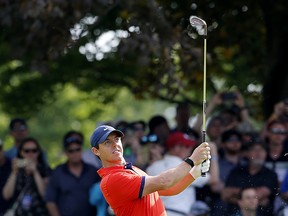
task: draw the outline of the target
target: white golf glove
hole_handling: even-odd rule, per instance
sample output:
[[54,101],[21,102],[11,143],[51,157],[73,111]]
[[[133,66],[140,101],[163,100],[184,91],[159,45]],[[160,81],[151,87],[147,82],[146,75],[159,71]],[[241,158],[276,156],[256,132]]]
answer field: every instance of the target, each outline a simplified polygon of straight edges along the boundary
[[195,180],[196,179],[201,176],[201,173],[205,173],[209,171],[210,165],[210,159],[208,160],[204,160],[206,161],[202,163],[193,167],[189,172],[192,176]]

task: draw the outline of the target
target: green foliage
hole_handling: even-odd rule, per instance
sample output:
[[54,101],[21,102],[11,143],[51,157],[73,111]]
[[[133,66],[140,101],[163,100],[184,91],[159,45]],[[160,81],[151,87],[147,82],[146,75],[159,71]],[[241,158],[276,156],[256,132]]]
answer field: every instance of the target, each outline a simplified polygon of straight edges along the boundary
[[[286,20],[287,3],[281,1],[277,3],[247,0],[238,2],[214,0],[196,1],[176,1],[172,0],[116,1],[45,1],[33,0],[17,2],[9,1],[1,5],[0,18],[1,31],[0,36],[2,42],[0,46],[1,57],[0,68],[0,100],[2,109],[10,115],[20,114],[29,117],[44,106],[55,101],[58,93],[66,84],[71,83],[80,90],[90,93],[86,100],[91,100],[98,96],[103,103],[113,102],[116,90],[125,86],[139,99],[153,98],[172,102],[188,100],[197,107],[201,108],[201,100],[203,77],[203,38],[199,35],[195,40],[189,36],[194,33],[189,24],[189,16],[194,15],[202,17],[208,24],[208,62],[207,66],[208,74],[207,86],[209,96],[220,90],[237,87],[248,100],[256,95],[260,97],[261,92],[248,91],[248,86],[252,84],[268,87],[280,80],[281,85],[270,96],[268,91],[264,91],[264,98],[266,105],[272,102],[269,106],[270,111],[276,101],[287,94],[286,81],[280,78],[267,81],[267,77],[277,74],[287,77],[284,73],[280,73],[278,68],[283,64],[286,54],[280,53],[281,43],[287,35],[285,28],[278,28],[279,20]],[[103,34],[106,38],[113,33],[113,38],[108,41],[108,45],[96,46],[99,38],[103,41]],[[254,109],[260,109],[262,105],[259,101]],[[269,61],[270,65],[266,65],[266,59],[276,59]],[[274,56],[269,56],[272,49]]]
[[[52,167],[54,167],[65,160],[65,157],[62,151],[62,139],[65,133],[70,130],[77,130],[83,132],[85,139],[85,149],[88,149],[90,145],[89,141],[91,133],[97,124],[107,121],[115,122],[119,120],[125,120],[129,121],[140,120],[148,121],[151,116],[159,113],[163,114],[165,109],[169,106],[169,104],[157,101],[150,100],[140,101],[134,98],[128,90],[124,88],[120,88],[115,94],[116,99],[114,103],[104,104],[101,100],[102,95],[94,95],[92,100],[91,100],[88,92],[80,91],[72,85],[67,84],[56,95],[56,100],[43,106],[38,112],[35,112],[33,116],[27,119],[28,120],[30,135],[38,139],[47,153],[49,161]],[[7,149],[13,145],[13,141],[9,135],[8,126],[10,118],[2,113],[0,116],[0,137],[5,143],[5,149]]]
[[[192,104],[195,114],[201,110],[202,104],[203,66],[203,37],[196,34],[189,24],[189,17],[194,14],[204,19],[208,26],[207,49],[207,99],[211,98],[216,91],[238,89],[243,93],[253,118],[260,122],[271,113],[274,104],[288,95],[287,40],[287,1],[229,1],[217,0],[177,1],[173,0],[113,1],[92,0],[58,1],[31,0],[27,1],[7,1],[0,3],[0,40],[0,136],[5,142],[5,148],[11,146],[13,141],[8,135],[7,124],[12,117],[19,116],[27,118],[31,127],[31,134],[38,138],[47,151],[53,166],[63,160],[61,139],[64,133],[71,129],[84,131],[87,148],[89,135],[97,122],[124,119],[129,120],[142,119],[147,120],[154,113],[162,113],[171,103],[187,100]],[[197,36],[194,40],[190,35]]]

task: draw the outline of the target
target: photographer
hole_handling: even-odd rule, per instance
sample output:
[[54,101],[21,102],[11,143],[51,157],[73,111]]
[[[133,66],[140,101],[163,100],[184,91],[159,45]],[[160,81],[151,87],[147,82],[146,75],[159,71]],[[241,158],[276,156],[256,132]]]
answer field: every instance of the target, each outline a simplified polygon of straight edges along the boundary
[[3,189],[3,198],[7,200],[11,200],[13,204],[9,211],[13,211],[15,216],[24,216],[29,215],[36,216],[44,216],[48,215],[43,198],[46,186],[50,172],[49,168],[44,161],[42,151],[39,144],[37,140],[33,138],[25,138],[20,144],[18,153],[16,158],[12,162],[12,171]]
[[[265,123],[261,129],[260,135],[262,139],[266,139],[269,133],[268,126],[271,122],[277,121],[281,121],[285,126],[287,131],[288,131],[288,98],[283,100],[282,100],[275,104],[274,107],[273,113],[269,116],[268,120],[265,121]],[[286,149],[288,149],[288,138],[286,133],[285,148]]]
[[156,161],[161,160],[163,157],[165,152],[165,148],[164,144],[162,144],[156,134],[149,134],[145,136],[144,135],[141,139],[141,143],[143,147],[144,146],[148,148],[148,159],[147,163],[144,168],[145,169]]
[[269,122],[276,120],[286,121],[287,123],[288,119],[288,98],[287,98],[283,100],[282,100],[274,105],[274,110],[270,117],[269,116],[268,121],[267,123],[271,123]]
[[[247,107],[245,105],[245,101],[242,95],[239,91],[229,91],[227,92],[222,92],[216,93],[213,97],[209,102],[206,109],[206,115],[208,116],[215,112],[219,110],[216,115],[222,119],[223,127],[224,131],[231,129],[235,129],[241,132],[253,131],[253,127],[251,121]],[[202,122],[202,119],[198,119],[197,124],[198,122],[198,128],[202,128],[199,126],[199,122]]]

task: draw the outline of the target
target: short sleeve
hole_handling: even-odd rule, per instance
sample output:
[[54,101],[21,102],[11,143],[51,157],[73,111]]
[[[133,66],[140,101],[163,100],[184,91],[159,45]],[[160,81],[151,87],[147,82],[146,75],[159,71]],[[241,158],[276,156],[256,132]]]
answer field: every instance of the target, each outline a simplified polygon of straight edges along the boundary
[[120,206],[124,203],[129,202],[135,199],[138,199],[142,184],[142,179],[146,179],[144,177],[128,172],[120,172],[109,175],[105,181],[101,183],[101,188],[105,197],[110,204],[116,206]]

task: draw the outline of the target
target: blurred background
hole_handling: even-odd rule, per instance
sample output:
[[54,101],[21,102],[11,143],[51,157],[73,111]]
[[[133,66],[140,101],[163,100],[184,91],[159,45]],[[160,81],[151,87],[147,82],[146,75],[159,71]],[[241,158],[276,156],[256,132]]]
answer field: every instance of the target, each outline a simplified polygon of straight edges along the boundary
[[0,0],[0,7],[0,137],[7,148],[14,144],[9,135],[8,124],[13,117],[21,117],[27,119],[31,135],[37,138],[49,153],[50,161],[55,164],[61,157],[62,137],[65,132],[72,129],[82,131],[85,136],[85,146],[89,148],[89,137],[96,124],[107,121],[124,119],[130,121],[141,119],[147,121],[152,115],[162,113],[174,126],[175,102],[188,101],[192,106],[192,115],[201,114],[202,105],[203,65],[203,36],[198,34],[189,24],[189,17],[194,14],[205,20],[208,26],[207,47],[207,103],[215,93],[223,91],[240,91],[244,98],[256,128],[261,128],[264,121],[271,114],[276,103],[288,97],[287,48],[288,29],[286,25],[288,18],[288,2],[284,0],[280,1],[224,1],[216,0],[188,1],[152,0],[130,1],[76,0],[70,1],[48,0],[8,1]]

